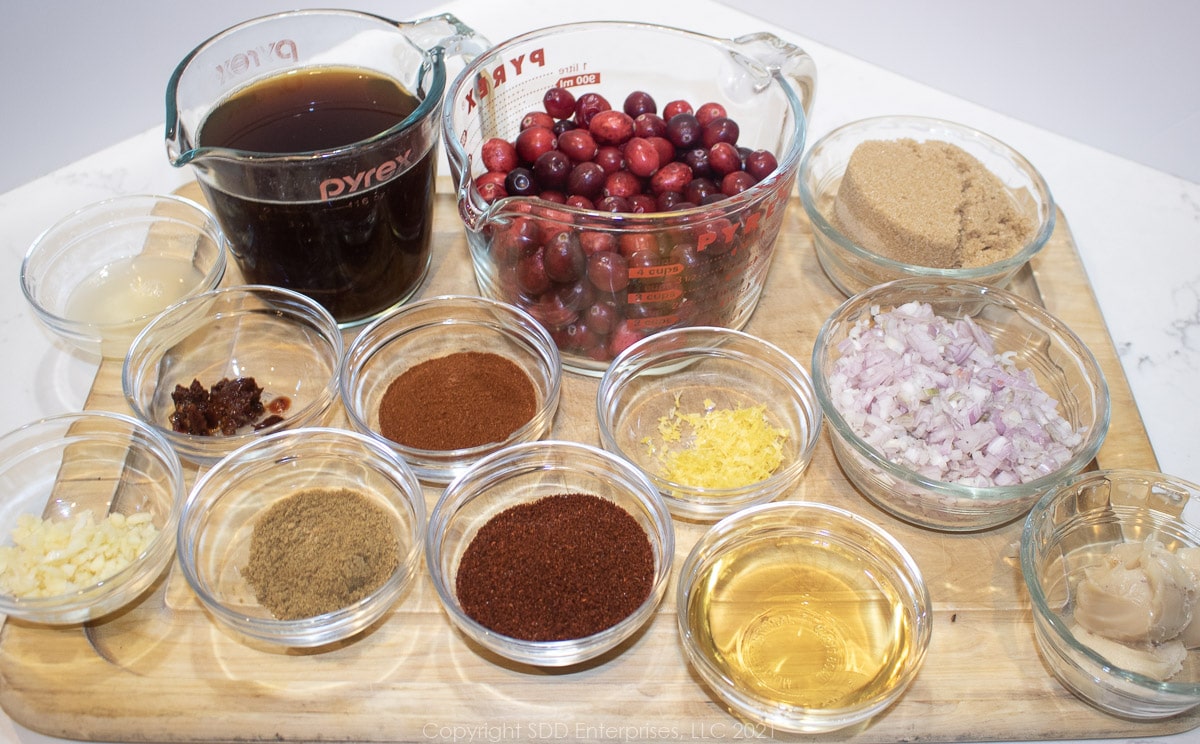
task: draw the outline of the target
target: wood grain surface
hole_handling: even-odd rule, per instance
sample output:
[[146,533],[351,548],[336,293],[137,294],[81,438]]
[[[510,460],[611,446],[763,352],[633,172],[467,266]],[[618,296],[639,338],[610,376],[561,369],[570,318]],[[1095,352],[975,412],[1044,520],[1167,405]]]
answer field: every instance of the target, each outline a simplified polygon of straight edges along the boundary
[[[226,634],[206,615],[174,565],[152,593],[116,616],[84,627],[53,628],[9,620],[0,634],[0,705],[21,725],[53,736],[90,740],[137,741],[320,740],[353,741],[619,741],[775,738],[780,740],[886,742],[1138,737],[1186,731],[1200,724],[1200,712],[1158,722],[1132,722],[1105,715],[1073,697],[1053,678],[1038,655],[1017,556],[1020,522],[976,534],[942,534],[907,525],[876,509],[849,485],[837,466],[825,431],[807,475],[788,497],[839,504],[882,524],[912,552],[926,577],[934,602],[934,635],[923,670],[899,702],[863,727],[824,737],[796,736],[737,719],[718,703],[688,666],[678,643],[672,585],[658,613],[641,634],[597,662],[563,670],[524,669],[490,656],[452,630],[424,573],[391,613],[361,636],[330,648],[284,651],[253,646]],[[1013,288],[1043,302],[1087,342],[1104,366],[1113,401],[1111,430],[1096,462],[1101,467],[1157,468],[1155,457],[1062,214],[1054,236]],[[823,275],[813,251],[810,227],[797,198],[791,199],[762,301],[746,330],[782,346],[808,365],[817,330],[843,298]],[[430,277],[420,296],[476,292],[463,230],[452,198],[444,187],[436,202],[435,253]],[[593,413],[597,380],[567,374],[552,436],[599,444]],[[120,363],[107,361],[100,366],[87,408],[128,411],[120,392]],[[677,566],[705,526],[677,521]],[[431,509],[439,492],[430,487],[425,494]]]

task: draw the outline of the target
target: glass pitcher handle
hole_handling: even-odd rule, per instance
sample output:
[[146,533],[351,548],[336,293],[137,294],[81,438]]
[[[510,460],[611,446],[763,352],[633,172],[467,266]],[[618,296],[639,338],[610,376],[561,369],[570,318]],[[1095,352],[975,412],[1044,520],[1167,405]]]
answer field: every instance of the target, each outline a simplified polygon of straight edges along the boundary
[[430,50],[438,47],[442,48],[446,57],[461,57],[468,62],[476,56],[492,46],[486,38],[478,34],[452,14],[446,13],[397,24],[397,26],[413,44],[424,50]]
[[783,77],[799,95],[806,118],[811,118],[811,110],[816,88],[816,69],[814,61],[809,54],[799,47],[768,32],[758,32],[733,39],[732,43],[740,53],[771,71]]

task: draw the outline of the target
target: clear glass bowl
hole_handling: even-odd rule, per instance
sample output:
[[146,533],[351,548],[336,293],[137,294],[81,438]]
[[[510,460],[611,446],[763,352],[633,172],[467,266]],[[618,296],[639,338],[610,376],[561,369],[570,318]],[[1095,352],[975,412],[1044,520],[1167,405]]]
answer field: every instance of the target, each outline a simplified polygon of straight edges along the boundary
[[[124,396],[137,417],[155,427],[175,448],[183,459],[206,466],[255,438],[281,430],[322,423],[337,397],[343,338],[333,317],[321,305],[299,293],[267,286],[247,285],[215,290],[175,304],[147,325],[130,346],[121,372]],[[246,425],[231,435],[196,435],[174,431],[169,420],[176,407],[171,395],[178,384],[186,388],[196,379],[207,390],[220,380],[251,376],[263,390],[262,399],[269,410],[278,409],[283,420],[258,430]]]
[[826,733],[866,722],[900,698],[922,666],[932,633],[931,598],[916,562],[896,539],[872,522],[840,508],[811,502],[784,501],[745,508],[717,522],[698,540],[682,564],[676,590],[677,625],[688,663],[718,698],[738,714],[785,732]]
[[157,313],[178,300],[214,289],[225,275],[227,239],[214,218],[203,206],[176,196],[134,195],[117,197],[88,205],[58,221],[35,240],[23,259],[20,275],[22,291],[41,323],[85,352],[119,359],[124,356],[133,338]]
[[[248,443],[228,455],[200,477],[188,497],[179,524],[178,561],[189,586],[215,620],[247,642],[274,646],[317,647],[345,639],[366,629],[385,615],[404,595],[419,571],[426,512],[422,487],[412,470],[386,447],[367,436],[339,429],[305,428],[274,433]],[[249,561],[250,540],[258,518],[280,500],[306,489],[345,490],[360,493],[388,514],[400,549],[398,565],[386,582],[369,595],[348,607],[307,618],[280,620],[259,602],[241,573]]]
[[[597,414],[602,446],[639,467],[653,482],[675,517],[710,521],[747,506],[780,498],[799,481],[812,459],[824,419],[809,374],[798,361],[774,345],[740,331],[714,326],[666,330],[638,342],[619,354],[602,377],[597,396]],[[662,435],[659,422],[679,420],[672,414],[722,415],[727,411],[765,407],[764,416],[770,428],[783,431],[778,464],[768,477],[742,486],[709,488],[674,481],[667,477],[665,457],[687,455],[689,447],[706,445],[691,434],[699,427],[684,423],[675,430],[684,435],[673,442]]]
[[31,515],[59,525],[74,524],[89,510],[94,523],[102,523],[109,514],[148,514],[158,533],[132,562],[108,578],[86,587],[51,597],[19,597],[0,591],[0,613],[32,622],[52,624],[74,624],[99,618],[136,600],[155,584],[174,556],[177,526],[186,490],[180,459],[168,443],[152,428],[126,415],[103,412],[83,412],[58,415],[32,422],[0,437],[0,491],[5,495],[0,507],[0,545],[11,546],[11,538],[21,516]]
[[[480,460],[445,489],[431,514],[425,540],[426,561],[438,597],[452,624],[470,641],[512,662],[541,667],[561,667],[587,662],[614,648],[639,631],[652,617],[667,588],[674,556],[674,533],[670,515],[655,489],[642,473],[622,459],[589,445],[564,441],[544,440],[513,445]],[[465,613],[458,599],[456,588],[458,563],[480,527],[499,513],[515,505],[562,494],[588,494],[603,498],[626,510],[644,529],[652,547],[654,575],[651,591],[640,607],[619,623],[597,633],[577,639],[553,641],[529,641],[494,632]]]
[[[760,33],[729,40],[656,25],[625,22],[587,22],[539,29],[501,43],[476,58],[451,84],[443,116],[443,134],[480,293],[524,308],[552,332],[569,370],[599,375],[619,351],[650,332],[678,326],[713,325],[740,328],[748,321],[760,297],[804,145],[807,115],[815,84],[815,69],[808,54],[772,34]],[[626,95],[638,89],[654,95],[660,110],[670,100],[685,99],[697,107],[708,100],[722,103],[741,129],[737,145],[772,151],[779,163],[775,171],[749,189],[719,203],[666,213],[612,213],[563,205],[531,197],[509,196],[488,205],[473,182],[483,172],[482,147],[493,136],[513,141],[525,112],[542,111],[544,91],[556,85],[568,86],[577,97],[588,92],[600,92],[619,110]],[[537,270],[528,258],[563,232],[575,237],[594,263],[616,266],[616,280],[605,272],[551,284],[522,282],[518,264]],[[512,60],[525,60],[522,75]]]
[[[798,188],[802,202],[813,228],[814,244],[818,258],[826,274],[838,289],[850,296],[876,285],[904,277],[948,278],[1002,287],[1035,255],[1042,249],[1053,232],[1056,220],[1056,208],[1048,186],[1038,171],[1022,156],[1004,143],[969,127],[942,120],[918,117],[888,116],[852,122],[832,131],[813,144],[800,163]],[[1023,247],[1010,257],[984,266],[963,268],[933,268],[893,260],[857,243],[834,227],[831,218],[839,187],[852,153],[863,141],[911,139],[918,142],[941,141],[958,146],[976,158],[996,176],[1012,194],[1014,202],[1034,226],[1032,235]]]
[[1122,667],[1123,662],[1080,641],[1073,619],[1076,587],[1087,568],[1101,564],[1115,544],[1155,539],[1172,551],[1200,546],[1200,486],[1168,475],[1146,471],[1120,469],[1086,472],[1065,480],[1050,490],[1030,511],[1022,532],[1020,550],[1021,568],[1032,604],[1035,636],[1042,658],[1059,681],[1074,694],[1108,714],[1134,719],[1159,719],[1183,713],[1200,705],[1200,650],[1189,650],[1179,672],[1165,681]]
[[[823,323],[813,350],[812,371],[817,397],[830,427],[832,445],[841,468],[852,484],[868,499],[883,510],[919,526],[950,531],[983,530],[1022,518],[1043,493],[1090,464],[1099,450],[1109,427],[1111,405],[1107,385],[1096,358],[1075,333],[1042,307],[1012,293],[974,283],[942,279],[909,278],[874,287],[847,300]],[[831,397],[829,376],[841,354],[839,347],[861,319],[869,322],[876,308],[886,311],[910,302],[928,303],[936,314],[951,320],[968,316],[994,340],[995,354],[1006,354],[1017,368],[1031,370],[1041,390],[1057,401],[1058,413],[1083,435],[1059,470],[1015,486],[976,487],[930,479],[903,465],[893,462],[856,433]]]
[[[480,458],[510,444],[540,439],[549,433],[559,401],[561,386],[562,366],[556,345],[542,326],[517,307],[481,297],[443,296],[412,303],[379,319],[363,330],[349,347],[341,365],[341,397],[353,428],[378,438],[406,461],[423,481],[446,484]],[[410,447],[382,436],[380,421],[381,402],[392,380],[422,362],[459,352],[479,352],[495,354],[516,363],[528,376],[537,396],[534,417],[502,441],[453,450],[433,450]]]

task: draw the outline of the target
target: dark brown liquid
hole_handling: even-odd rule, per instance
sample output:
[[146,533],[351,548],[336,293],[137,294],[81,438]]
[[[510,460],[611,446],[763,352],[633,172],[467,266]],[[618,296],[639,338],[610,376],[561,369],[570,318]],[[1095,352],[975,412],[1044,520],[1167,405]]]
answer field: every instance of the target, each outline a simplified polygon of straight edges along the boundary
[[[378,184],[327,195],[314,175],[311,200],[272,199],[270,179],[253,174],[236,186],[245,191],[234,195],[202,181],[208,199],[228,237],[246,282],[280,286],[300,291],[324,305],[341,324],[366,319],[409,297],[423,277],[429,261],[435,146],[408,167],[404,162]],[[382,133],[404,120],[421,103],[394,81],[364,70],[328,67],[280,75],[248,86],[217,106],[204,121],[197,138],[201,147],[228,147],[251,152],[285,154],[327,150],[348,146]],[[347,158],[346,177],[376,168],[387,154],[359,163]]]

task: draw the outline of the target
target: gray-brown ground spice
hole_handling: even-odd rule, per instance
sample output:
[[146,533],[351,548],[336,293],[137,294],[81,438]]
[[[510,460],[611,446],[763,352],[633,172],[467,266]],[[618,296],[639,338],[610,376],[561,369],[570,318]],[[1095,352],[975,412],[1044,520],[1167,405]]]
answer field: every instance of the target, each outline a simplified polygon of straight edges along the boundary
[[902,139],[861,142],[851,155],[835,200],[831,221],[835,227],[864,248],[897,261],[935,268],[958,268],[984,266],[1010,257],[1020,250],[1033,233],[1033,223],[1020,211],[1011,193],[998,178],[970,153],[948,142]]
[[275,503],[259,519],[252,531],[248,563],[241,573],[253,589],[259,602],[280,620],[293,620],[311,617],[346,607],[364,598],[380,587],[396,569],[400,560],[400,548],[389,513],[361,493],[346,489],[311,489],[298,492]]
[[652,548],[644,528],[622,507],[598,496],[587,494],[561,494],[510,507],[490,519],[476,533],[461,557],[455,579],[457,596],[465,613],[486,627],[510,637],[536,641],[566,640],[586,637],[609,628],[632,614],[646,599],[652,588],[655,564]]

